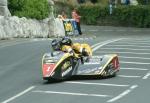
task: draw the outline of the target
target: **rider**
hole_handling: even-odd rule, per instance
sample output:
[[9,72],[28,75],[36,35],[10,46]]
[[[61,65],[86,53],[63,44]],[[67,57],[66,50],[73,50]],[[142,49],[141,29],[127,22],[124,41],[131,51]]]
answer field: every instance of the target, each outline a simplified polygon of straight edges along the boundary
[[84,57],[88,57],[88,58],[92,56],[92,51],[91,47],[87,44],[83,43],[84,44],[77,43],[73,43],[71,39],[69,37],[66,37],[62,38],[62,40],[59,40],[61,41],[55,39],[53,40],[51,45],[52,45],[53,50],[56,51],[60,50],[65,52],[74,53],[74,52],[78,54],[79,54]]
[[56,39],[54,39],[51,43],[51,44],[53,51],[60,51],[61,49],[60,41],[59,41]]
[[64,37],[63,39],[62,37],[61,43],[62,47],[62,51],[72,52],[71,51],[73,50],[75,53],[80,54],[83,56],[92,56],[92,51],[91,47],[87,44],[83,43],[84,44],[77,43],[73,43],[71,39],[68,37]]

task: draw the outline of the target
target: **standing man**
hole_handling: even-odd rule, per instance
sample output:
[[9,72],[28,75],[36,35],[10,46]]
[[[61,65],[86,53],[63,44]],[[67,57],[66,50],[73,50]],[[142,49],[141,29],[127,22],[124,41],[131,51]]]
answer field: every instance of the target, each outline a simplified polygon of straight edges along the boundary
[[80,35],[82,35],[80,24],[80,20],[81,16],[78,14],[76,9],[74,8],[72,12],[72,17],[77,23],[77,28]]

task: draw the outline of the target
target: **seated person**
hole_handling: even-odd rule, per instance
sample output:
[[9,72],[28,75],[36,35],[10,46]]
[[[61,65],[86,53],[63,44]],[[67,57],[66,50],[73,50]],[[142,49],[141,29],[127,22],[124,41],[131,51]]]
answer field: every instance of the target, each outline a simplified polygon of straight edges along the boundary
[[61,50],[60,41],[56,39],[52,40],[51,44],[53,51],[60,51]]
[[66,51],[71,52],[73,50],[75,53],[80,54],[83,56],[92,56],[92,51],[91,47],[87,44],[83,43],[84,44],[76,43],[72,43],[72,40],[68,37],[64,37],[64,39],[63,37],[61,41],[62,51]]
[[83,56],[84,57],[88,57],[86,58],[90,59],[88,58],[92,56],[92,51],[91,47],[87,44],[83,43],[84,44],[77,43],[73,43],[71,39],[69,37],[66,37],[62,38],[62,40],[58,40],[54,39],[51,44],[54,51],[59,51],[60,50],[66,52],[75,54],[74,53],[81,55],[81,58]]

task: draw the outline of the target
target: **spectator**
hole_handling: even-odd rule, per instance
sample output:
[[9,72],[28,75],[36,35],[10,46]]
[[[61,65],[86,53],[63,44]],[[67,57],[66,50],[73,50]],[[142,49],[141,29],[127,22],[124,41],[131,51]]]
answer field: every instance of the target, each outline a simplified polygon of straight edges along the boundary
[[62,11],[61,15],[58,15],[58,18],[62,20],[66,19],[67,18],[67,14],[66,16],[65,11]]
[[72,12],[72,17],[77,23],[77,28],[80,35],[82,35],[80,24],[80,20],[81,16],[77,13],[77,9],[74,8]]
[[63,19],[67,19],[67,15],[66,15],[65,11],[62,11],[62,15],[61,13]]

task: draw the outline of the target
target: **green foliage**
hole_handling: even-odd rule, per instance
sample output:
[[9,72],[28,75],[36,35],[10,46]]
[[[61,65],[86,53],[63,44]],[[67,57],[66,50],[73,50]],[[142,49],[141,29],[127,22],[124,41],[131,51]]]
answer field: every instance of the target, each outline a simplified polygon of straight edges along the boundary
[[148,0],[137,0],[139,4],[143,4],[142,5],[146,4],[147,6],[147,4],[150,5],[150,1]]
[[60,3],[58,0],[56,3],[55,1],[55,5],[54,10],[55,8],[54,13],[55,17],[57,17],[60,13],[61,15],[62,11],[64,11],[69,19],[70,17],[71,19],[71,11],[73,10],[74,6],[72,4],[60,1]]
[[119,20],[117,21],[122,25],[132,26],[139,27],[150,27],[150,26],[148,26],[149,24],[147,20],[149,19],[150,15],[148,12],[150,12],[150,8],[148,6],[144,6],[140,5],[141,6],[121,6],[115,9],[114,12],[113,17],[115,17],[115,20]]
[[33,18],[38,19],[43,19],[47,17],[48,17],[48,16],[50,12],[50,8],[48,4],[47,0],[8,0],[8,6],[12,15],[15,15],[21,17]]
[[117,8],[113,8],[113,13],[111,16],[109,13],[109,9],[108,5],[105,6],[99,5],[83,4],[78,8],[82,17],[82,19],[83,23],[93,25],[114,25],[127,26],[144,27],[150,27],[150,7],[148,6],[138,5],[140,6],[118,6]]
[[82,21],[83,21],[87,24],[96,24],[96,20],[97,18],[100,14],[99,10],[100,11],[99,5],[95,5],[91,4],[87,5],[88,4],[84,5],[81,5],[78,9],[78,10],[80,13],[81,16],[82,14]]

